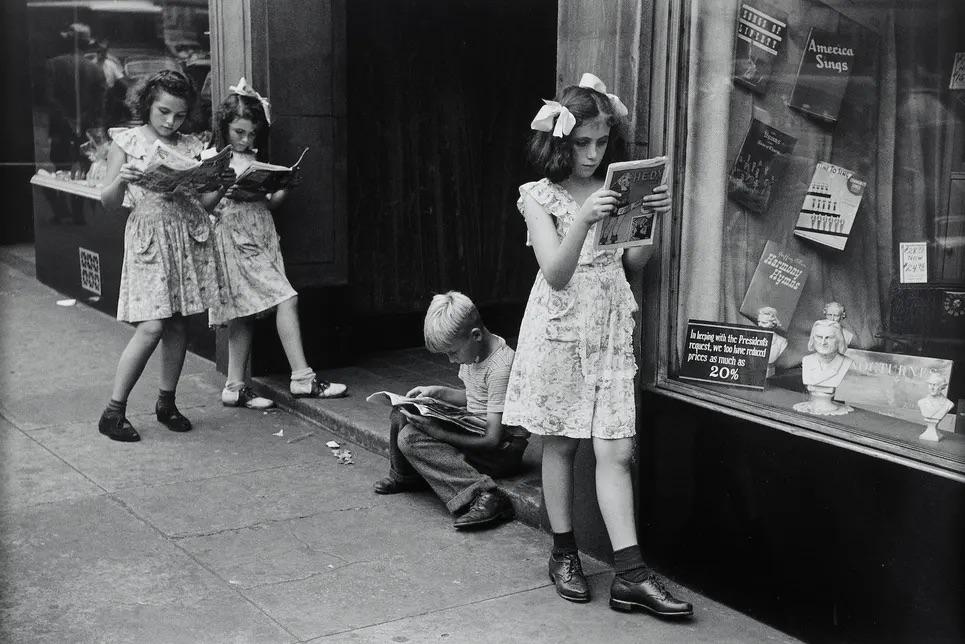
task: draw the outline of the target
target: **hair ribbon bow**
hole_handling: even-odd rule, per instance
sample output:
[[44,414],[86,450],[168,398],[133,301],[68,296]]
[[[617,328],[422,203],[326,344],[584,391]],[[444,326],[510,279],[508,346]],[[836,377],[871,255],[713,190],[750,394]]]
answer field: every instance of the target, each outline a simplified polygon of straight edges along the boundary
[[566,107],[558,102],[544,99],[544,103],[531,123],[531,129],[546,132],[552,132],[552,136],[561,138],[569,134],[576,125],[576,118]]
[[619,117],[623,117],[628,114],[628,110],[619,97],[611,93],[607,93],[605,85],[600,78],[591,73],[584,73],[579,83],[580,87],[593,89],[607,96],[610,100],[615,113]]
[[236,85],[232,85],[228,88],[230,93],[257,99],[262,106],[267,124],[271,125],[270,107],[270,103],[267,98],[262,96],[249,85],[244,77],[241,77]]

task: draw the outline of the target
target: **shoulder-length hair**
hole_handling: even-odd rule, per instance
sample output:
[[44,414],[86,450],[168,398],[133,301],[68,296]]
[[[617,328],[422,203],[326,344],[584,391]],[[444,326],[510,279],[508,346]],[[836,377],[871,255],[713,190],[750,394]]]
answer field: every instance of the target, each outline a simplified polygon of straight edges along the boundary
[[145,124],[149,121],[151,107],[162,91],[185,101],[188,107],[188,114],[184,122],[191,122],[196,113],[198,93],[191,80],[181,72],[170,70],[163,70],[134,84],[129,90],[126,102],[132,115]]
[[[574,85],[562,89],[556,100],[572,113],[576,121],[574,130],[590,120],[602,115],[607,125],[611,127],[610,137],[606,152],[595,174],[599,176],[604,176],[609,163],[627,159],[625,127],[621,119],[616,116],[610,99],[605,95],[593,89]],[[560,138],[553,136],[551,132],[533,131],[527,143],[527,160],[542,175],[554,182],[560,182],[572,174],[573,166],[571,133]]]
[[262,105],[256,98],[232,93],[227,95],[219,106],[214,118],[214,141],[217,149],[223,148],[229,142],[228,131],[231,123],[237,119],[248,119],[256,126],[255,139],[253,147],[257,150],[257,157],[264,158],[267,154],[267,146],[269,125]]

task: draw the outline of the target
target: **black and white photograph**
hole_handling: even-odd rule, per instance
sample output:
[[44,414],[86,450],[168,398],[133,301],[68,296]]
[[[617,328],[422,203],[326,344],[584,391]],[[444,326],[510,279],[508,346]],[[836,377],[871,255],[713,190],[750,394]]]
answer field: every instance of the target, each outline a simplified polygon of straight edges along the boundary
[[965,642],[965,288],[965,2],[949,0],[0,0],[0,186],[5,204],[0,224],[0,644],[588,643],[939,644]]

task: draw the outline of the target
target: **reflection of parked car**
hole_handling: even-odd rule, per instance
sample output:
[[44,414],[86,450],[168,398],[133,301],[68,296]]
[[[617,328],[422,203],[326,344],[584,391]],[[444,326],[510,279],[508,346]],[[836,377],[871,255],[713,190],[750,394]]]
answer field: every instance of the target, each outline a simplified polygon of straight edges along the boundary
[[127,77],[134,79],[138,79],[149,76],[162,70],[181,71],[181,67],[177,61],[171,58],[163,56],[153,56],[135,57],[133,56],[126,59],[124,63],[124,72]]

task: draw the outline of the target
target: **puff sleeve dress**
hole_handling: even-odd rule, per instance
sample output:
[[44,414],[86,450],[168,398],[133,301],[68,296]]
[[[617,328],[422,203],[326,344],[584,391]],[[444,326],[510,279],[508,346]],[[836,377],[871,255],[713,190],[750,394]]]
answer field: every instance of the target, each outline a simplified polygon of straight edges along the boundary
[[[180,314],[185,316],[202,312],[220,297],[215,261],[210,242],[211,226],[207,213],[194,195],[184,193],[162,194],[128,183],[122,205],[131,210],[125,227],[123,260],[118,302],[117,319],[130,322],[164,319]],[[145,168],[151,145],[139,127],[127,129],[117,128],[110,130],[111,139],[126,153],[128,162],[140,169]],[[179,134],[173,149],[186,156],[197,157],[204,147],[203,142],[195,136]]]
[[[268,312],[297,294],[287,279],[278,236],[272,216],[264,199],[251,202],[223,198],[215,208],[214,249],[221,269],[222,300],[211,307],[208,321],[212,325],[223,325],[229,320]],[[240,176],[255,159],[253,154],[232,152],[231,166]],[[202,155],[215,154],[214,148]]]
[[[635,431],[634,380],[636,366],[632,343],[636,305],[622,266],[622,250],[598,251],[593,248],[595,225],[586,236],[574,274],[566,287],[554,290],[539,271],[530,293],[520,330],[517,350],[510,377],[503,417],[504,425],[521,425],[535,434],[582,438],[596,437],[614,439],[633,436]],[[524,212],[524,196],[528,194],[552,216],[560,239],[564,237],[581,207],[564,188],[546,179],[521,185],[518,208]]]

